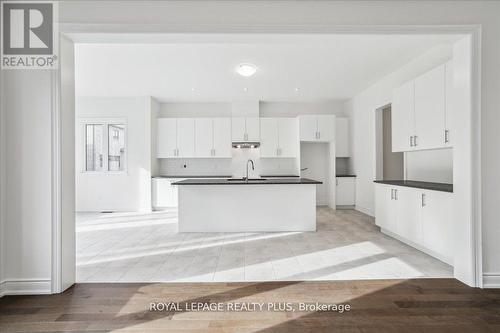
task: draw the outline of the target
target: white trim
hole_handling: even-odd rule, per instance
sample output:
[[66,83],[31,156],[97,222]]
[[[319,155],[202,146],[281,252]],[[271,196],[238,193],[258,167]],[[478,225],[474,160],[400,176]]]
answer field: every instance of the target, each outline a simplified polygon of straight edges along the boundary
[[375,215],[373,209],[364,207],[359,205],[355,205],[355,210],[356,210],[370,216],[374,217]]
[[482,194],[481,178],[482,158],[481,153],[482,149],[481,144],[481,53],[481,26],[477,26],[471,33],[471,66],[472,70],[471,77],[471,134],[472,138],[471,147],[471,162],[472,166],[471,185],[472,190],[471,235],[471,241],[474,247],[475,269],[475,287],[483,288],[483,279],[482,254],[483,250],[482,243],[482,210],[481,212],[482,203],[481,192]]
[[482,277],[482,288],[500,288],[500,273],[484,273]]
[[[474,247],[472,256],[474,260],[475,269],[474,286],[479,287],[483,286],[482,275],[481,202],[481,141],[480,137],[481,113],[481,96],[480,75],[481,65],[480,61],[481,55],[481,25],[476,24],[462,25],[353,25],[346,26],[330,25],[240,25],[200,25],[138,24],[84,24],[62,23],[60,27],[60,33],[104,33],[142,33],[198,33],[251,33],[312,34],[316,33],[345,34],[466,34],[471,36],[473,69],[472,78],[472,113],[471,117],[473,157],[471,161],[473,165],[471,179],[472,191],[471,236]],[[57,216],[53,216],[53,238],[53,244],[60,244],[62,235],[59,228],[61,221]],[[55,261],[60,263],[61,249],[59,248],[57,253],[53,253],[53,277],[61,278],[58,274],[54,274],[58,269],[61,274],[61,266],[55,267]],[[61,193],[60,180],[56,176],[53,180],[55,189],[59,193],[53,193],[53,200],[60,200]],[[356,209],[373,217],[372,210],[357,205]],[[60,175],[59,161],[53,164],[53,174]],[[53,142],[53,146],[60,147],[58,142]],[[57,116],[60,110],[53,110]],[[71,35],[67,38],[74,40]]]
[[52,153],[52,186],[51,190],[52,220],[52,245],[51,249],[52,253],[51,282],[51,291],[54,293],[62,292],[62,201],[62,171],[61,144],[60,97],[60,71],[53,71],[51,77],[52,91],[53,91],[51,103],[51,123],[52,133],[51,137]]
[[431,250],[408,239],[397,234],[382,228],[381,227],[381,232],[406,244],[437,259],[451,266],[453,266],[453,260],[452,258],[448,258],[436,252]]
[[0,297],[7,295],[29,295],[48,294],[52,294],[52,288],[51,279],[23,279],[19,280],[5,280],[0,283]]

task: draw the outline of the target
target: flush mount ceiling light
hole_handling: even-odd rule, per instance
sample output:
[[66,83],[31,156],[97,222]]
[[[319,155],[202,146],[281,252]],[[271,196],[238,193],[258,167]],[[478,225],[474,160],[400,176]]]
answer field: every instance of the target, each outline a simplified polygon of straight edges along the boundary
[[247,77],[249,77],[255,74],[257,70],[257,66],[253,64],[249,63],[241,63],[243,64],[239,64],[236,68],[236,72],[242,76]]

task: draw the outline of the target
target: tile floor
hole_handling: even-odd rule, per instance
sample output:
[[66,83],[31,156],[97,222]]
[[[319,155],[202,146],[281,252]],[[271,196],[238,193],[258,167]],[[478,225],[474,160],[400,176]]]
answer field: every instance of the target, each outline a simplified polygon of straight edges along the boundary
[[319,207],[317,211],[318,232],[248,233],[177,233],[177,210],[149,213],[81,213],[77,215],[77,282],[175,282],[302,280],[336,280],[435,277],[452,277],[452,267],[381,233],[375,225],[373,218],[353,210],[332,210],[326,207]]

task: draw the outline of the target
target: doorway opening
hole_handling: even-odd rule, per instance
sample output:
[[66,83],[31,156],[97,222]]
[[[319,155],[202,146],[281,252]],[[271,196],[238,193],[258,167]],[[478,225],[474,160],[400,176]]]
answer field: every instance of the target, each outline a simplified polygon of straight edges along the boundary
[[[100,272],[101,280],[92,280],[90,273],[87,279],[77,277],[77,282],[180,281],[220,281],[310,279],[402,278],[420,276],[448,276],[453,273],[446,267],[442,267],[426,255],[421,256],[420,252],[378,233],[373,218],[357,211],[343,212],[320,208],[317,212],[317,221],[322,230],[314,235],[295,233],[249,235],[245,234],[205,235],[181,234],[175,233],[176,213],[175,207],[167,211],[151,212],[146,207],[152,208],[152,184],[142,185],[136,191],[143,198],[150,198],[142,202],[144,208],[129,212],[121,208],[99,209],[99,211],[113,211],[114,213],[102,215],[97,214],[92,222],[94,235],[101,236],[103,241],[112,236],[113,224],[125,227],[124,238],[117,241],[118,248],[110,249],[114,256],[111,260],[101,260],[98,255],[92,263]],[[195,158],[160,160],[152,156],[143,159],[142,167],[137,174],[145,179],[175,176],[172,172],[181,172],[178,179],[190,178],[188,172],[208,168],[211,174],[203,177],[223,177],[232,164],[222,160],[215,162]],[[377,158],[373,169],[377,179],[405,178],[401,153],[391,153],[389,149],[391,145],[390,139],[383,135],[391,122],[391,107],[377,111],[377,122],[381,124],[380,148],[376,149],[376,156],[381,156],[381,162]],[[151,122],[162,117],[171,118],[186,114],[187,118],[200,116],[193,108],[209,102],[204,101],[191,102],[164,100],[153,97],[144,103]],[[156,271],[171,274],[165,277],[151,272],[142,277],[126,278],[129,272],[111,273],[113,268],[150,267],[154,263]],[[211,101],[212,105],[200,106],[216,117],[230,117],[231,113],[223,103]],[[139,122],[127,121],[125,130],[127,155],[125,160],[129,163],[135,157],[131,140],[132,125]],[[274,112],[266,107],[266,115],[283,116],[284,109],[293,110],[289,104]],[[149,148],[155,144],[154,124],[147,135],[138,135],[150,139]],[[268,166],[278,169],[287,164],[269,160]],[[266,247],[271,255],[259,256],[257,252]],[[141,230],[141,225],[159,226],[146,232]],[[308,112],[295,110],[290,113],[292,117]],[[273,276],[265,275],[264,271],[273,271]],[[80,100],[77,95],[77,119]],[[103,100],[110,96],[92,96]],[[89,243],[93,241],[87,228]],[[250,89],[243,87],[242,92],[247,93]],[[124,167],[130,173],[130,163]],[[110,233],[100,232],[107,227]],[[295,94],[304,89],[294,89]],[[130,100],[123,105],[131,105]],[[434,267],[426,271],[424,267]],[[370,159],[368,150],[366,160]],[[198,89],[189,89],[192,93]],[[338,251],[345,251],[342,256]],[[377,148],[379,138],[377,133]]]

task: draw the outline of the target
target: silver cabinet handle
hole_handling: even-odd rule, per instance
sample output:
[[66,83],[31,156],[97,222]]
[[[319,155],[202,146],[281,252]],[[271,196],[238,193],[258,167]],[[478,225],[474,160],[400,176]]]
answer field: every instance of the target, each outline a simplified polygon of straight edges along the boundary
[[445,130],[445,143],[448,143],[449,141],[449,130]]
[[413,136],[411,136],[409,137],[410,141],[410,147],[413,147]]
[[421,203],[422,207],[425,207],[426,205],[425,199],[425,195],[426,194],[422,193],[421,198]]
[[391,189],[391,200],[395,199],[394,198],[394,189]]
[[395,189],[394,192],[394,196],[395,200],[398,200],[397,189]]
[[419,136],[415,135],[414,138],[414,146],[417,146],[418,145],[417,141],[417,137]]

